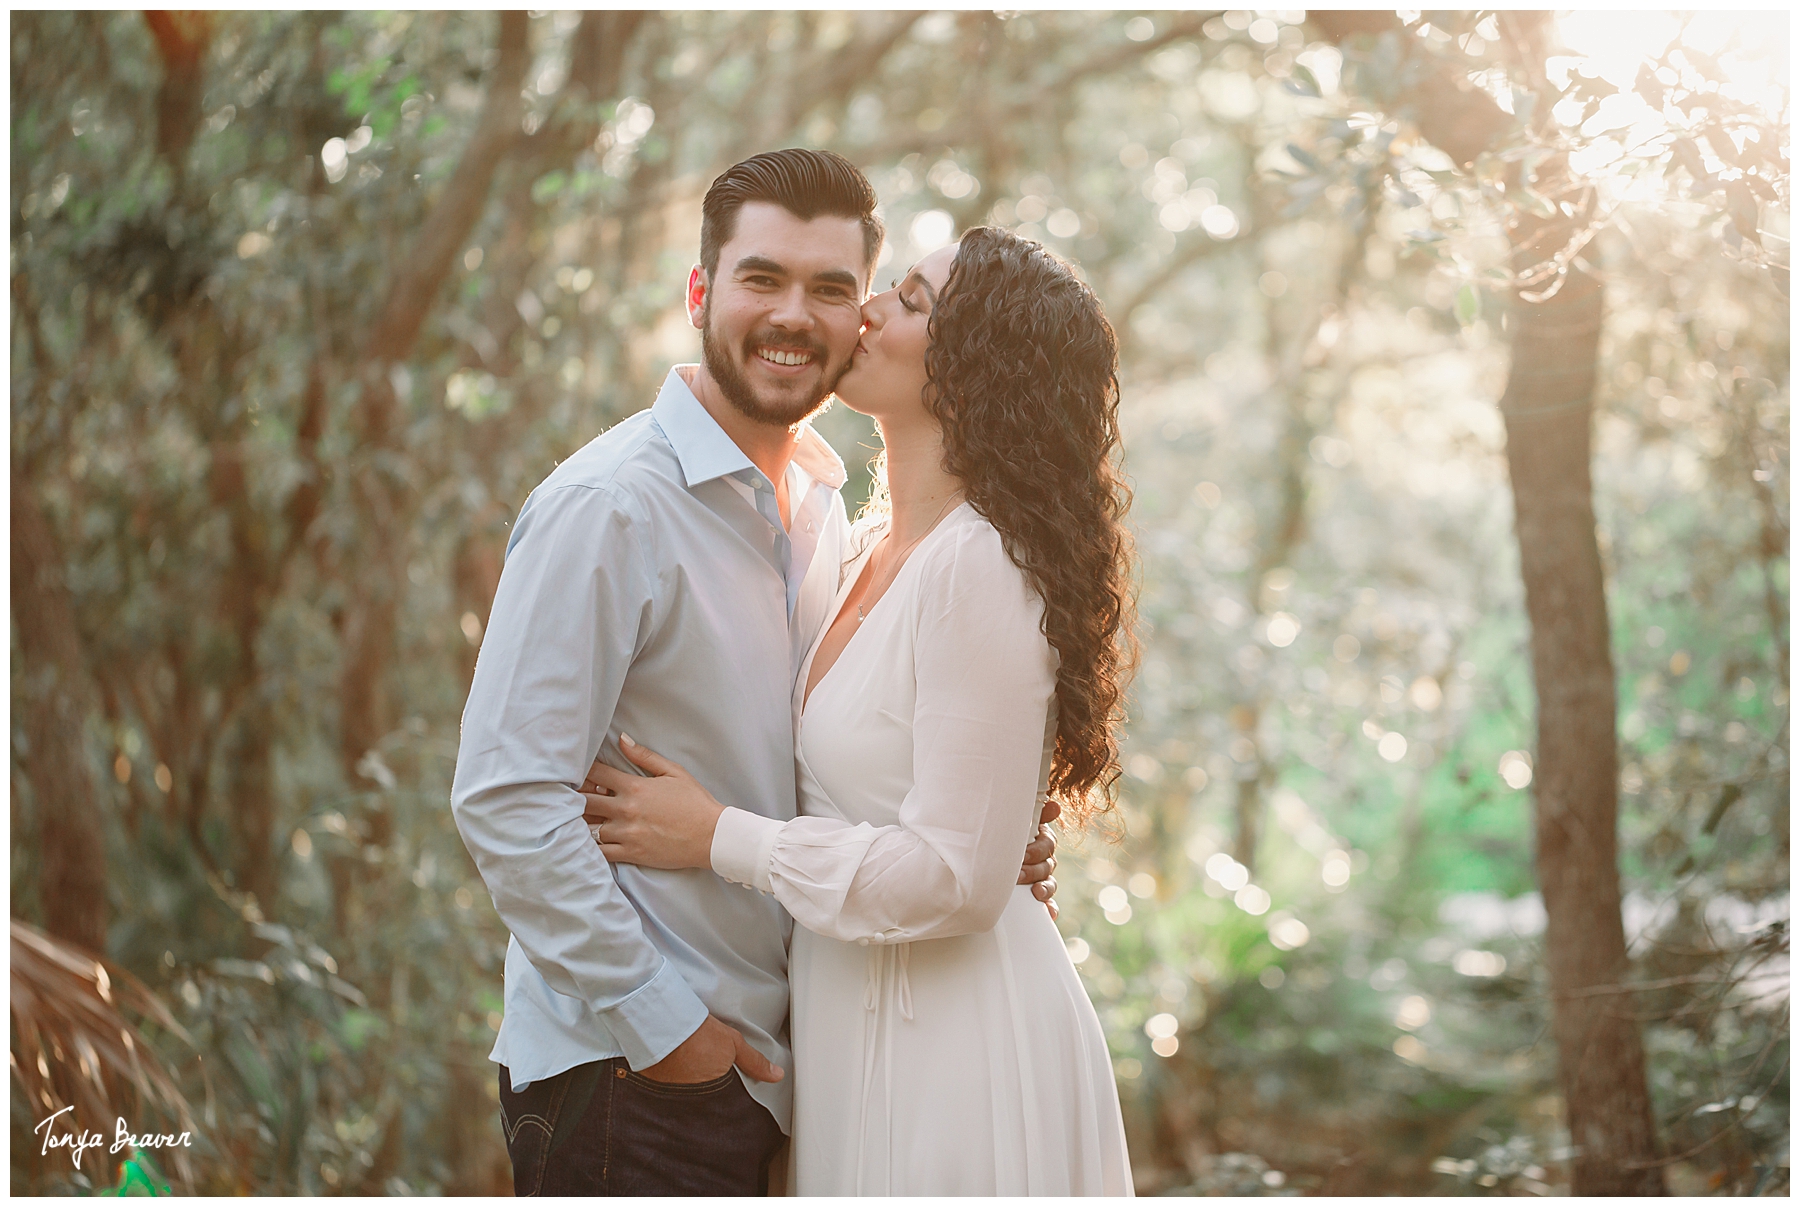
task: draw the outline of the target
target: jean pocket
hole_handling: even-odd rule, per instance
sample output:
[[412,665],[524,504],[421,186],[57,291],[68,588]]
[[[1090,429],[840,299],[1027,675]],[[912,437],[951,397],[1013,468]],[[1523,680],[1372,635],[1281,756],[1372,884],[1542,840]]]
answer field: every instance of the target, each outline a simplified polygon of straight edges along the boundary
[[[500,1116],[514,1175],[515,1195],[535,1195],[541,1191],[557,1139],[557,1129],[567,1112],[571,1088],[579,1085],[593,1066],[579,1066],[574,1069],[533,1084],[521,1092],[513,1092],[505,1082],[509,1073],[501,1069],[502,1086]],[[586,1083],[590,1095],[593,1082],[591,1078]]]
[[513,1171],[515,1194],[520,1196],[536,1194],[542,1185],[553,1135],[553,1121],[535,1113],[522,1114],[516,1120],[509,1118],[503,1107],[501,1114],[507,1148]]
[[729,1069],[720,1077],[697,1083],[681,1083],[661,1081],[622,1067],[617,1073],[618,1078],[628,1085],[653,1095],[671,1098],[695,1098],[716,1094],[728,1089],[739,1079],[735,1068]]

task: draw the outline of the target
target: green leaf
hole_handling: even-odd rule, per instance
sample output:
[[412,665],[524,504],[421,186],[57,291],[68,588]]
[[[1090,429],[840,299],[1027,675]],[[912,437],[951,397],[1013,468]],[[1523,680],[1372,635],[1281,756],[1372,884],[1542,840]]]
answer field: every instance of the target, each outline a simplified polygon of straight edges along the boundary
[[1549,200],[1527,188],[1522,188],[1508,195],[1514,197],[1518,207],[1535,216],[1547,219],[1555,217],[1557,212]]
[[1597,100],[1616,94],[1619,90],[1601,76],[1577,75],[1571,86],[1571,92],[1576,95]]
[[1676,140],[1672,147],[1673,160],[1688,171],[1697,185],[1703,184],[1709,187],[1699,191],[1708,193],[1715,182],[1705,168],[1697,144],[1691,139],[1683,137]]
[[1310,153],[1296,144],[1289,141],[1284,148],[1287,154],[1309,171],[1319,171],[1319,161]]
[[1683,41],[1681,45],[1681,51],[1685,59],[1694,69],[1714,82],[1723,82],[1729,77],[1715,58],[1695,48]]
[[532,186],[531,193],[533,200],[541,204],[558,194],[563,188],[567,180],[566,174],[561,171],[551,171],[538,179]]
[[1748,187],[1741,181],[1733,181],[1725,185],[1727,209],[1733,223],[1743,236],[1760,248],[1762,244],[1759,232],[1759,208],[1755,198]]
[[1756,195],[1772,205],[1777,205],[1780,201],[1779,195],[1769,182],[1757,176],[1748,175],[1743,178],[1742,184]]
[[1322,96],[1322,89],[1313,73],[1305,65],[1295,64],[1289,82],[1290,90],[1302,95],[1318,98]]
[[1512,95],[1514,117],[1521,126],[1528,126],[1538,104],[1538,93],[1514,88]]
[[1467,326],[1479,316],[1480,310],[1479,295],[1472,283],[1465,283],[1458,291],[1455,306],[1455,312],[1460,324]]

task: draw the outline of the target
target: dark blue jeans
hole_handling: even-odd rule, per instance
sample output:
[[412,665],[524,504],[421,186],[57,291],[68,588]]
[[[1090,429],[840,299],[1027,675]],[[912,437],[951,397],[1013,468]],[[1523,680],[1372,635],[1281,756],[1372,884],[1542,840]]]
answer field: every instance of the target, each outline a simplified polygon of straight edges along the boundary
[[784,1138],[773,1116],[749,1095],[735,1069],[712,1081],[694,1084],[667,1084],[632,1072],[623,1058],[581,1065],[513,1092],[508,1069],[499,1068],[502,1119],[517,1195],[685,1196],[766,1194],[768,1165]]

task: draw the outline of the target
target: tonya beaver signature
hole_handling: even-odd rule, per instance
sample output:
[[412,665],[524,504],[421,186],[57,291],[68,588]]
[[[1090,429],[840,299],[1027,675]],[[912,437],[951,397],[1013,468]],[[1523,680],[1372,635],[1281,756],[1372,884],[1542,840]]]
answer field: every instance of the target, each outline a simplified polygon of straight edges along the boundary
[[[40,1122],[33,1130],[44,1135],[40,1155],[44,1155],[53,1149],[68,1148],[74,1165],[79,1170],[85,1152],[106,1143],[101,1132],[73,1129],[60,1135],[51,1130],[55,1120],[74,1109],[72,1105],[63,1108]],[[128,1147],[139,1150],[172,1147],[190,1147],[192,1143],[191,1133],[186,1131],[175,1134],[146,1133],[141,1135],[132,1133],[123,1118],[116,1119],[115,1138],[108,1151],[114,1155]]]

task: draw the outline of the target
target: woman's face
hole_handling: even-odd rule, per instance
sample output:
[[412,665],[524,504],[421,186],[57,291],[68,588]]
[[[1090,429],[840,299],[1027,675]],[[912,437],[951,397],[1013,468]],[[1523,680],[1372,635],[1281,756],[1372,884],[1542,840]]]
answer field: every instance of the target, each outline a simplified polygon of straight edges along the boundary
[[925,356],[930,316],[949,277],[958,247],[954,244],[927,255],[900,280],[896,287],[871,298],[863,307],[864,330],[847,371],[836,386],[837,396],[855,411],[892,423],[926,416],[923,399],[926,382]]

